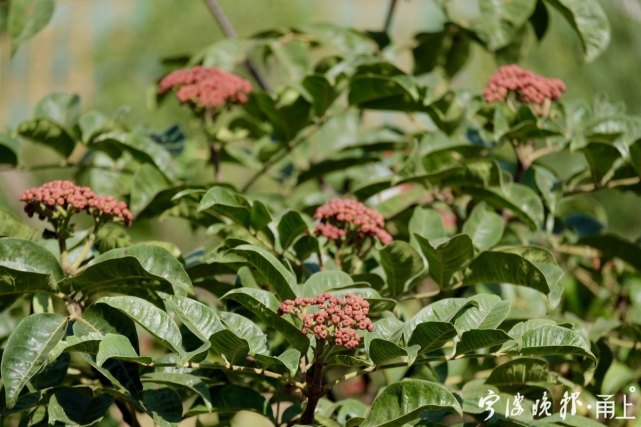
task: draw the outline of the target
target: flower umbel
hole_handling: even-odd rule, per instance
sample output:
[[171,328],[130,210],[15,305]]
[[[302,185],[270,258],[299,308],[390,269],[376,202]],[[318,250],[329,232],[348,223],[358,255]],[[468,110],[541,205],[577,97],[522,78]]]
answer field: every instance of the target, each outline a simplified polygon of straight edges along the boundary
[[375,327],[368,316],[370,305],[363,297],[353,294],[348,294],[343,298],[328,294],[322,294],[316,297],[299,297],[293,300],[286,300],[280,305],[279,312],[283,314],[296,314],[303,322],[302,332],[306,334],[313,334],[317,339],[324,340],[333,339],[335,345],[344,347],[348,349],[353,349],[359,346],[361,338],[356,330],[366,330],[372,332]]
[[489,80],[483,94],[487,103],[507,100],[509,93],[515,93],[521,102],[540,105],[548,101],[553,101],[560,98],[566,89],[565,83],[561,79],[547,78],[536,74],[515,64],[500,67]]
[[357,239],[362,241],[369,237],[379,240],[383,244],[387,244],[392,241],[392,237],[384,228],[385,225],[383,216],[379,213],[367,207],[361,203],[355,200],[343,199],[333,199],[318,208],[315,213],[314,219],[321,221],[315,228],[315,234],[324,236],[331,240],[347,239],[347,241]]
[[158,92],[162,94],[172,89],[176,89],[175,97],[181,102],[196,107],[211,109],[218,109],[228,104],[245,103],[252,90],[250,83],[241,77],[217,68],[198,66],[192,68],[173,71],[166,76],[160,81]]
[[118,220],[129,226],[133,220],[133,216],[124,202],[119,202],[111,196],[98,196],[88,187],[79,186],[70,181],[62,180],[53,180],[38,187],[27,189],[21,194],[19,199],[26,204],[24,210],[31,217],[36,213],[41,220],[47,219],[56,226],[74,214],[84,211],[93,216],[96,220],[103,223],[110,220]]

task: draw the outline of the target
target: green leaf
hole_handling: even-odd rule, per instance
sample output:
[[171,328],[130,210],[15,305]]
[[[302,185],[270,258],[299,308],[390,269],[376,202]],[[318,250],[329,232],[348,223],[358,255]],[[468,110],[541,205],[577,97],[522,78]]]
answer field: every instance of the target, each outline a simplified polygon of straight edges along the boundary
[[63,272],[54,255],[38,244],[28,241],[8,237],[0,239],[0,296],[28,293],[45,292],[56,292],[55,281],[62,279]]
[[[0,208],[0,237],[10,237],[27,240],[35,240],[40,237],[41,232],[24,224],[10,213],[10,212]],[[2,245],[1,240],[0,245]]]
[[606,15],[597,0],[544,0],[548,3],[558,9],[565,18],[572,26],[579,36],[582,44],[585,60],[592,61],[604,51],[608,45],[610,40],[610,25]]
[[47,95],[39,101],[34,110],[34,117],[40,119],[49,119],[55,123],[68,131],[72,131],[73,127],[78,123],[80,112],[80,98],[76,94],[56,93],[52,93]]
[[8,29],[11,39],[11,54],[14,55],[18,49],[20,45],[28,40],[44,28],[50,20],[54,11],[54,0],[11,0],[8,19]]
[[505,331],[497,329],[484,329],[482,330],[479,329],[475,330],[468,330],[461,335],[461,339],[456,346],[456,354],[459,355],[472,352],[481,349],[491,347],[502,344],[512,339]]
[[[125,248],[113,249],[95,258],[84,271],[77,276],[70,278],[69,281],[75,290],[88,294],[121,291],[125,288],[130,288],[135,285],[170,292],[180,296],[193,294],[193,287],[190,279],[182,265],[169,251],[157,245],[138,244]],[[154,282],[160,285],[153,286]]]
[[264,249],[259,247],[247,244],[243,244],[231,249],[230,252],[241,257],[255,268],[260,275],[264,277],[266,284],[273,288],[275,292],[282,300],[287,299],[291,299],[296,297],[297,281],[295,275],[287,268],[273,255]]
[[308,230],[308,226],[300,213],[295,211],[288,211],[281,217],[277,226],[280,244],[282,249],[286,250],[297,238]]
[[96,363],[101,367],[108,360],[114,358],[120,360],[131,361],[141,363],[150,363],[152,358],[139,356],[134,348],[128,338],[122,335],[107,333],[100,341],[96,358]]
[[544,216],[544,211],[541,199],[533,190],[526,186],[521,184],[512,184],[508,186],[486,187],[470,187],[464,188],[464,191],[472,196],[485,201],[491,205],[498,209],[506,208],[512,211],[523,221],[533,229],[538,229],[543,222]]
[[142,133],[129,133],[113,131],[101,134],[94,139],[90,147],[104,152],[114,159],[118,159],[124,152],[130,153],[134,158],[143,163],[152,163],[169,179],[173,181],[177,177],[175,165],[171,155],[166,149],[152,139],[149,135]]
[[221,414],[235,414],[240,411],[246,410],[262,414],[271,419],[273,418],[272,410],[268,401],[259,393],[254,389],[233,384],[218,386],[211,389],[212,399],[212,404],[214,408],[214,412]]
[[470,263],[466,272],[465,280],[465,284],[500,284],[505,283],[524,286],[532,288],[546,294],[550,294],[550,287],[545,276],[542,271],[524,257],[517,254],[497,251],[487,251],[481,253]]
[[581,355],[591,359],[596,365],[596,358],[590,349],[589,343],[575,331],[560,326],[550,325],[544,325],[532,330],[528,331],[524,333],[520,340],[520,353],[524,355],[549,355],[553,354],[566,355]]
[[294,376],[298,370],[301,357],[301,352],[290,347],[277,357],[260,354],[256,354],[254,357],[259,364],[263,368],[272,370],[276,369],[280,372],[287,372],[292,376]]
[[440,348],[446,343],[457,335],[457,330],[450,322],[430,321],[417,324],[407,345],[419,345],[421,348],[420,352],[429,352]]
[[35,143],[44,145],[49,147],[65,158],[69,157],[75,148],[75,140],[65,129],[50,119],[44,118],[34,119],[21,122],[17,127],[17,131],[19,135]]
[[385,362],[403,357],[407,357],[407,351],[396,344],[390,341],[380,338],[374,338],[369,343],[368,354],[373,363],[377,365],[381,365]]
[[369,74],[361,74],[354,77],[350,83],[350,88],[348,99],[350,105],[355,105],[361,108],[368,109],[402,111],[418,111],[423,109],[419,101],[419,91],[417,86],[410,76],[404,75],[389,76]]
[[488,50],[495,51],[508,45],[513,39],[522,26],[526,23],[534,11],[536,4],[536,0],[496,0],[494,1],[479,1],[480,14],[477,21],[472,27],[476,34],[486,43]]
[[422,309],[406,322],[403,332],[406,341],[408,341],[417,325],[421,323],[430,322],[450,322],[459,314],[475,304],[474,300],[463,298],[447,298],[432,303]]
[[218,186],[215,186],[208,190],[201,200],[198,209],[201,212],[206,210],[210,210],[216,214],[224,216],[245,227],[249,227],[251,214],[251,205],[244,197],[226,188]]
[[243,360],[247,355],[264,354],[268,354],[268,348],[267,337],[259,327],[249,319],[234,313],[225,312],[221,312],[220,317],[227,329],[215,333],[211,336],[210,341],[213,349],[226,357],[226,359],[233,363]]
[[311,275],[307,280],[303,286],[301,296],[306,297],[314,297],[318,295],[332,291],[351,287],[354,283],[352,278],[346,273],[342,271],[321,271]]
[[176,426],[182,419],[183,410],[181,397],[177,392],[170,388],[161,388],[155,389],[143,390],[142,398],[145,408],[152,417],[156,424],[162,427]]
[[183,388],[188,390],[202,398],[207,408],[212,409],[211,399],[211,395],[207,386],[202,379],[195,375],[187,373],[171,372],[150,372],[143,375],[140,379],[145,383],[149,383],[160,384],[175,387]]
[[176,314],[182,323],[195,335],[204,342],[208,342],[211,336],[215,333],[225,328],[216,312],[213,309],[202,303],[193,299],[185,297],[167,296],[164,301],[167,307]]
[[8,164],[14,166],[18,165],[18,159],[20,151],[20,141],[13,136],[7,133],[0,133],[0,164]]
[[415,234],[416,234],[425,238],[430,242],[447,237],[447,235],[441,214],[433,209],[429,209],[417,206],[414,211],[408,225],[410,237],[410,241],[417,244]]
[[401,241],[395,241],[385,246],[380,252],[380,261],[386,276],[386,280],[387,286],[393,296],[401,294],[407,290],[407,282],[423,270],[424,266],[421,257],[409,243]]
[[145,329],[162,343],[178,354],[182,354],[184,351],[182,347],[182,339],[179,328],[171,317],[166,313],[151,303],[141,298],[130,296],[111,296],[97,299],[96,304],[105,304],[121,312],[126,315]]
[[20,321],[8,340],[4,349],[0,370],[6,396],[6,406],[11,409],[16,403],[20,392],[32,377],[45,365],[49,351],[64,337],[68,319],[60,315],[48,313],[32,314]]
[[91,388],[87,387],[65,387],[56,390],[50,398],[48,406],[49,424],[52,425],[58,422],[68,425],[81,426],[88,426],[99,422],[106,414],[109,407],[113,404],[114,400],[111,396],[104,394],[97,396]]
[[130,200],[129,207],[132,213],[136,216],[142,212],[150,205],[156,196],[164,190],[170,188],[170,182],[157,168],[150,164],[143,164],[138,168],[134,174],[131,184]]
[[495,212],[489,209],[482,203],[474,207],[470,215],[463,225],[463,233],[468,234],[475,246],[481,250],[485,250],[489,249],[498,243],[501,239],[503,235],[504,229],[503,219]]
[[305,77],[302,82],[302,86],[310,95],[315,114],[318,116],[322,116],[332,104],[338,95],[337,91],[332,87],[327,78],[319,74],[313,74]]
[[394,427],[403,425],[418,418],[425,411],[433,409],[449,409],[461,414],[461,408],[456,398],[444,387],[439,384],[427,381],[412,379],[391,384],[384,389],[373,402],[370,411],[360,427]]
[[542,359],[530,358],[524,357],[509,361],[500,365],[493,369],[491,375],[486,379],[486,384],[491,384],[500,387],[516,385],[521,385],[529,383],[549,382],[549,375],[548,362]]
[[474,255],[474,250],[472,241],[468,235],[463,234],[459,234],[434,248],[427,239],[419,235],[415,235],[422,251],[428,262],[429,272],[430,276],[434,279],[441,288],[445,288],[449,286],[453,275],[463,269],[472,259]]
[[475,329],[493,329],[498,327],[508,315],[511,307],[509,301],[503,301],[500,297],[495,295],[480,294],[471,297],[467,300],[474,306],[468,308],[465,312],[461,313],[455,320],[454,325],[459,333]]
[[264,322],[269,326],[282,333],[286,340],[296,349],[304,354],[309,346],[309,339],[295,326],[276,313],[280,304],[272,293],[261,289],[246,288],[232,289],[224,295],[220,300],[230,299],[239,303],[255,314]]

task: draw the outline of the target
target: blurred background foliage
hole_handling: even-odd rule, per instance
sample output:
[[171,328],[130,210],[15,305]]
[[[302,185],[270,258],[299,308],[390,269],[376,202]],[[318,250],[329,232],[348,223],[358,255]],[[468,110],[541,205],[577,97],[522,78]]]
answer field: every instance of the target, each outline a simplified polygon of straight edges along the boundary
[[[160,0],[58,0],[51,23],[18,51],[10,61],[10,47],[5,35],[0,37],[0,124],[12,126],[29,117],[37,101],[50,91],[77,93],[82,97],[82,110],[94,109],[107,113],[117,113],[130,123],[145,123],[152,131],[161,132],[176,123],[189,124],[189,111],[172,102],[154,105],[155,83],[177,62],[202,50],[225,37],[202,1]],[[589,98],[607,93],[610,101],[622,102],[630,113],[641,113],[641,102],[631,81],[641,60],[641,3],[637,0],[601,0],[612,26],[612,38],[609,48],[592,63],[586,64],[582,56],[580,42],[566,21],[554,10],[550,9],[551,21],[543,42],[537,42],[533,34],[526,34],[521,49],[521,64],[537,72],[560,78],[569,83],[568,98]],[[376,31],[382,30],[390,0],[315,1],[301,0],[220,0],[220,4],[240,37],[247,37],[267,29],[325,22]],[[443,17],[436,5],[440,0],[399,0],[390,30],[394,44],[405,45],[416,32],[434,30],[441,25]],[[42,172],[0,171],[0,204],[18,210],[17,194],[25,188],[47,179],[72,177],[71,172],[48,170]],[[454,78],[453,85],[480,91],[497,66],[493,57],[475,44],[465,69]],[[174,241],[180,246],[193,246],[195,236],[181,223],[168,218],[161,229],[167,234],[161,237]],[[449,10],[464,19],[475,14],[479,3],[468,0],[451,0]],[[49,153],[44,148],[31,147],[26,157],[44,160]],[[411,66],[411,55],[407,49],[397,60],[397,64]],[[267,76],[273,86],[283,82],[278,70]],[[154,224],[136,226],[136,232],[145,234]],[[395,120],[395,116],[382,114],[383,120]],[[0,27],[6,20],[0,18]]]

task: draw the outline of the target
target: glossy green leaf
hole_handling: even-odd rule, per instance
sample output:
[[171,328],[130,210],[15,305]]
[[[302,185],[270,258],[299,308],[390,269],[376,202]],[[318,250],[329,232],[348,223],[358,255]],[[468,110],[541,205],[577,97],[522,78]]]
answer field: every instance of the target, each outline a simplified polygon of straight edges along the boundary
[[32,314],[20,321],[10,336],[4,349],[0,370],[6,397],[6,406],[11,409],[16,403],[21,391],[32,377],[45,365],[49,351],[64,337],[68,319],[60,315],[47,313]]
[[8,133],[0,133],[0,164],[8,164],[14,166],[18,164],[18,160],[20,151],[20,141],[12,135]]
[[113,397],[106,394],[97,395],[90,387],[65,387],[55,391],[49,401],[48,407],[49,423],[53,424],[57,422],[64,423],[65,425],[84,426],[88,426],[99,422],[106,415],[107,411],[114,401]]
[[506,318],[510,311],[510,303],[501,299],[500,297],[495,295],[479,294],[469,298],[467,301],[473,305],[458,316],[454,321],[454,325],[459,333],[475,329],[496,329]]
[[373,402],[370,410],[360,427],[388,427],[401,426],[416,419],[425,411],[440,409],[449,409],[461,414],[461,407],[454,395],[445,388],[439,384],[427,381],[412,379],[391,384],[384,389]]
[[504,230],[503,218],[495,212],[488,209],[483,203],[475,206],[470,215],[463,225],[463,233],[468,234],[477,248],[481,250],[486,250],[496,245],[501,240]]
[[34,117],[49,119],[67,130],[71,130],[78,122],[80,111],[80,100],[79,95],[56,92],[47,95],[38,102],[34,109]]
[[141,132],[126,133],[119,131],[114,131],[101,134],[95,138],[90,146],[93,148],[104,152],[114,159],[118,158],[125,152],[130,154],[142,163],[151,163],[169,179],[173,181],[176,177],[176,169],[171,155],[167,150],[157,143],[148,135]]
[[399,241],[395,241],[385,246],[380,252],[381,265],[386,275],[386,284],[393,297],[400,294],[407,290],[407,282],[423,270],[424,266],[421,258],[417,251],[407,242]]
[[211,408],[211,396],[208,388],[203,379],[193,374],[176,372],[160,372],[159,371],[146,373],[140,379],[145,383],[151,383],[186,389],[202,398],[207,408]]
[[162,427],[176,426],[181,421],[183,412],[182,400],[179,394],[174,390],[170,388],[161,388],[157,389],[143,390],[142,398],[145,408],[152,417],[156,424]]
[[450,322],[428,321],[417,324],[407,345],[419,345],[421,348],[420,352],[427,352],[435,350],[441,347],[457,335],[457,330]]
[[404,357],[407,357],[407,351],[391,341],[379,338],[374,338],[369,343],[368,353],[369,357],[374,364],[380,365],[388,361]]
[[236,363],[244,359],[247,355],[264,354],[268,354],[268,348],[267,337],[261,329],[249,319],[234,313],[225,312],[221,312],[220,316],[226,328],[213,334],[210,338],[212,349],[225,356],[229,362]]
[[182,345],[182,339],[179,328],[171,317],[166,313],[151,303],[141,298],[132,296],[112,296],[108,297],[103,297],[96,301],[96,304],[105,304],[121,312],[126,315],[145,329],[162,343],[175,352],[181,354],[184,352]]
[[44,28],[50,20],[53,15],[55,2],[52,0],[12,0],[9,11],[8,22],[8,30],[11,37],[11,55],[15,54],[21,44],[28,40]]
[[325,76],[318,74],[314,74],[305,77],[302,82],[303,88],[309,93],[314,109],[315,114],[318,116],[322,116],[332,104],[338,95],[337,91],[332,86]]
[[530,287],[546,294],[550,293],[550,287],[542,271],[524,257],[513,253],[494,251],[487,251],[481,253],[470,263],[466,272],[465,280],[465,284],[486,284],[491,283],[498,284],[505,283]]
[[304,354],[309,346],[309,339],[295,326],[277,313],[280,304],[273,294],[265,290],[249,288],[239,288],[227,292],[221,299],[230,299],[239,303],[256,315],[269,326],[282,333],[286,340],[296,349]]
[[90,294],[118,291],[136,285],[173,293],[182,296],[193,294],[193,287],[190,279],[182,265],[169,251],[156,245],[138,244],[125,248],[113,249],[96,257],[83,272],[69,280],[75,290]]
[[33,242],[14,238],[0,238],[0,296],[17,294],[43,292],[55,292],[57,288],[55,282],[63,277],[62,270],[54,255],[41,246]]
[[166,306],[177,315],[178,319],[195,335],[202,341],[208,341],[213,334],[224,329],[224,326],[215,310],[204,304],[196,300],[187,297],[167,296],[165,299]]
[[610,40],[610,26],[606,15],[597,0],[544,0],[548,3],[558,9],[565,18],[573,27],[579,36],[583,47],[584,56],[587,61],[592,61],[602,53],[608,45]]
[[499,0],[497,1],[479,1],[480,14],[473,28],[475,32],[486,44],[488,49],[495,51],[508,45],[516,35],[519,30],[527,21],[534,11],[536,4],[536,0]]
[[484,201],[498,209],[506,208],[512,211],[523,221],[533,229],[540,227],[543,222],[544,214],[543,204],[540,198],[533,190],[526,186],[521,184],[512,184],[501,187],[473,187],[464,188],[464,191],[472,196]]
[[448,298],[434,302],[423,308],[418,312],[408,321],[403,329],[403,335],[408,342],[417,325],[426,322],[452,322],[455,317],[475,304],[474,300],[463,298]]
[[445,238],[447,235],[441,214],[433,209],[429,209],[417,206],[414,211],[408,225],[410,237],[410,241],[414,244],[416,240],[415,234],[426,238],[429,242],[433,242],[436,240]]
[[308,226],[300,213],[295,211],[288,211],[280,219],[277,226],[281,248],[284,250],[288,248],[297,238],[308,230]]
[[536,329],[525,332],[520,340],[520,353],[524,355],[549,355],[553,354],[564,355],[579,355],[587,357],[596,363],[596,359],[590,348],[589,343],[581,336],[573,330],[553,325],[543,325]]
[[131,185],[130,201],[129,206],[132,213],[136,216],[142,212],[149,206],[157,195],[164,190],[170,188],[170,182],[158,169],[150,164],[143,164],[134,174]]
[[505,331],[497,329],[478,329],[474,330],[469,330],[462,333],[460,341],[456,344],[456,354],[460,355],[476,351],[480,349],[496,346],[498,346],[512,339]]
[[17,129],[19,135],[35,143],[47,146],[54,150],[61,156],[65,158],[69,157],[75,148],[75,140],[65,129],[50,119],[44,118],[38,118],[21,122]]
[[428,262],[429,274],[436,282],[440,287],[444,288],[448,287],[454,274],[462,270],[472,259],[474,255],[474,250],[472,241],[468,235],[460,234],[453,237],[449,240],[435,247],[431,245],[427,239],[419,235],[415,235],[422,251]]
[[495,385],[499,387],[525,384],[530,383],[545,382],[549,382],[549,373],[548,362],[542,359],[522,357],[504,363],[494,368],[486,381],[487,384]]
[[108,333],[100,341],[96,358],[96,362],[99,366],[103,366],[106,361],[112,358],[127,361],[131,361],[139,363],[150,363],[152,358],[139,356],[126,336]]
[[290,299],[296,297],[297,281],[293,273],[287,268],[273,255],[264,249],[259,247],[246,244],[235,247],[229,252],[240,256],[255,268],[260,275],[264,277],[266,284],[273,288],[276,294],[282,299]]
[[207,191],[201,200],[198,209],[200,211],[210,210],[215,213],[229,218],[241,225],[247,227],[249,226],[251,214],[251,205],[244,197],[226,188],[218,186],[215,186]]
[[306,297],[312,297],[335,290],[348,288],[354,284],[352,277],[348,274],[342,271],[320,271],[310,276],[303,286],[301,296]]

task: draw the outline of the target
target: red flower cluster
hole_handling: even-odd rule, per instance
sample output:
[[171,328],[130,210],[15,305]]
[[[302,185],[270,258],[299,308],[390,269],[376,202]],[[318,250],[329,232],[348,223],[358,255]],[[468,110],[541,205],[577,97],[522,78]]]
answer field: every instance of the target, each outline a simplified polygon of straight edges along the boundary
[[252,90],[250,83],[246,80],[236,75],[217,68],[210,68],[198,66],[188,69],[183,69],[172,72],[163,78],[159,84],[159,94],[165,93],[173,88],[177,89],[175,96],[182,103],[188,103],[200,107],[217,109],[228,103],[245,103]]
[[505,100],[510,92],[516,93],[524,103],[542,104],[547,100],[556,100],[566,91],[566,84],[560,79],[547,78],[536,74],[517,65],[513,64],[500,67],[490,79],[483,94],[487,103]]
[[30,217],[37,213],[40,219],[52,219],[60,215],[60,208],[64,214],[85,211],[93,216],[120,220],[127,225],[131,224],[133,216],[124,202],[119,202],[111,196],[98,196],[88,187],[78,186],[71,181],[55,180],[44,184],[42,186],[25,190],[18,199],[26,204],[25,211]]
[[[361,339],[356,329],[373,331],[375,327],[368,316],[370,304],[362,297],[354,294],[348,294],[343,298],[328,294],[322,294],[316,297],[299,297],[294,300],[286,300],[280,306],[279,310],[281,314],[298,314],[303,322],[302,333],[313,333],[317,339],[326,340],[332,336],[336,345],[351,349],[358,347]],[[308,308],[316,309],[310,313],[306,313]]]
[[322,235],[332,240],[337,240],[354,235],[360,239],[364,239],[370,237],[380,240],[382,244],[387,244],[392,241],[392,237],[384,228],[384,219],[381,214],[368,208],[364,205],[356,200],[343,199],[333,199],[318,208],[315,213],[314,219],[321,221],[315,228],[316,235]]

